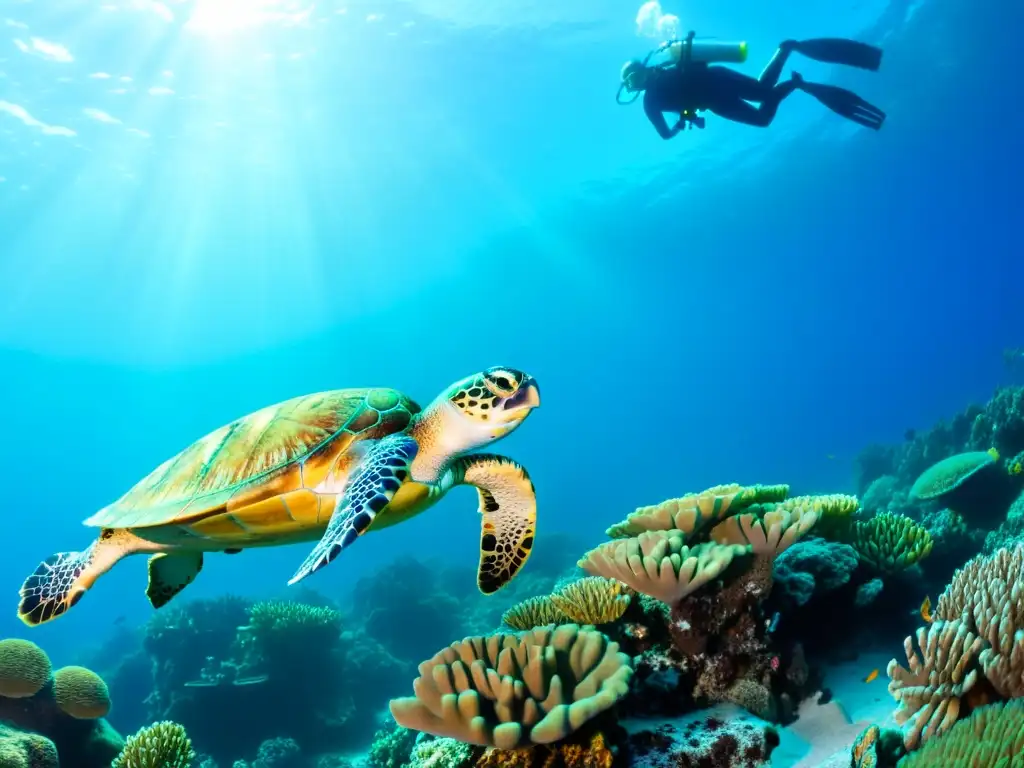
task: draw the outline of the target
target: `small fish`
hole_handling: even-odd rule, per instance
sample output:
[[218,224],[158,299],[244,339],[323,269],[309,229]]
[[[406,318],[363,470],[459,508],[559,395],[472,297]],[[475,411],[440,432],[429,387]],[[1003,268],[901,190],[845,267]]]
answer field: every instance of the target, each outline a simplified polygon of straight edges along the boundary
[[771,618],[766,622],[766,633],[770,634],[774,633],[778,626],[781,616],[779,612],[775,612]]
[[879,675],[879,669],[875,667],[864,679],[863,683],[870,683],[876,679]]
[[904,439],[909,442],[914,440],[916,437],[916,430],[913,428],[908,428],[904,434]]
[[1024,469],[1021,461],[1015,461],[1009,468],[1009,475],[1019,475]]
[[828,454],[827,453],[826,458],[830,460],[834,460],[835,459],[835,455],[833,454]]
[[991,457],[994,461],[999,461],[1000,457],[998,450],[994,446],[986,451]]
[[921,604],[919,612],[922,619],[928,623],[933,623],[934,618],[931,612],[931,602],[929,597],[926,595]]

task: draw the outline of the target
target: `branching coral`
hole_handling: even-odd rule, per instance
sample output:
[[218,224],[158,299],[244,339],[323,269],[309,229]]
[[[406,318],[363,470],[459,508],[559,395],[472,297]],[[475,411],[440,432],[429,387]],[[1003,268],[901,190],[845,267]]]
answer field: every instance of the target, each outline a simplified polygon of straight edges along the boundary
[[632,671],[630,657],[618,651],[618,645],[597,631],[570,624],[555,628],[546,627],[519,634],[470,638],[453,644],[419,666],[420,675],[414,683],[415,697],[392,700],[389,709],[398,724],[436,735],[456,738],[468,743],[510,749],[529,743],[550,743],[561,739],[601,712],[608,709],[626,694]]
[[908,749],[913,749],[933,735],[944,733],[957,721],[961,707],[961,700],[978,682],[977,658],[985,642],[959,621],[937,621],[927,628],[918,628],[916,636],[920,654],[914,651],[913,638],[908,637],[904,644],[909,669],[900,666],[894,658],[888,663],[887,672],[890,678],[888,689],[899,705],[894,717],[899,725],[905,726],[904,739]]
[[1024,697],[1024,543],[1012,550],[1001,549],[987,557],[976,557],[956,572],[950,584],[939,599],[936,608],[936,617],[949,620],[960,620],[988,643],[980,655],[980,662],[986,676],[1001,695],[1011,698]]
[[931,552],[933,544],[930,534],[926,529],[906,516],[884,512],[864,522],[859,521],[855,523],[851,542],[861,559],[883,573],[892,573],[908,568],[925,557]]
[[527,630],[543,625],[568,623],[570,620],[547,595],[529,598],[513,606],[504,613],[502,619],[503,623],[517,630]]
[[613,622],[621,617],[629,605],[631,597],[622,583],[614,579],[599,577],[588,577],[571,583],[551,595],[550,600],[557,609],[575,623],[598,625]]
[[113,761],[111,768],[189,768],[196,756],[184,728],[180,725],[169,721],[163,721],[144,728],[128,739],[121,754]]
[[681,533],[671,531],[646,531],[635,537],[607,542],[592,550],[579,562],[579,566],[589,573],[620,581],[637,591],[670,604],[679,600],[720,575],[732,562],[734,558],[748,554],[751,548],[744,546],[707,543],[688,547]]

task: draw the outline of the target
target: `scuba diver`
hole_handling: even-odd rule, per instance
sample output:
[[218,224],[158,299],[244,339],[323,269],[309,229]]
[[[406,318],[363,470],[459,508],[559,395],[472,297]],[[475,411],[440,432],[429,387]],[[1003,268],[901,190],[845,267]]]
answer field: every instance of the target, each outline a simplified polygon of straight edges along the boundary
[[[753,126],[766,127],[771,124],[782,101],[796,89],[808,93],[834,112],[865,127],[879,130],[886,114],[850,91],[836,86],[807,82],[794,71],[790,79],[780,83],[779,79],[790,54],[795,51],[813,60],[877,71],[881,63],[882,49],[852,40],[829,38],[783,42],[757,80],[726,66],[709,66],[712,61],[744,62],[746,58],[746,43],[723,43],[712,40],[695,40],[691,31],[685,40],[665,43],[641,61],[633,60],[624,65],[617,101],[621,104],[632,103],[642,92],[645,113],[663,139],[670,139],[686,127],[704,128],[704,119],[695,115],[698,110],[708,110],[723,118]],[[647,65],[652,57],[667,49],[673,62],[653,66]],[[679,113],[679,121],[670,129],[663,112]],[[622,90],[634,94],[632,99],[622,100]],[[757,108],[748,102],[759,102]]]

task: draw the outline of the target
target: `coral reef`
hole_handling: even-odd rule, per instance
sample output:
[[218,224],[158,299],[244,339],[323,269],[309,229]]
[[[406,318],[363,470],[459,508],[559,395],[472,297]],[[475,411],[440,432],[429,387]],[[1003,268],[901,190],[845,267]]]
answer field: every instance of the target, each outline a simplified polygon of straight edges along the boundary
[[11,639],[0,642],[0,685],[15,696],[0,695],[0,721],[11,729],[45,738],[25,736],[12,737],[9,731],[7,741],[34,745],[48,755],[48,747],[38,746],[52,742],[62,763],[80,768],[107,768],[124,746],[123,738],[102,718],[111,707],[105,684],[96,674],[81,667],[65,667],[52,674],[50,661],[45,651],[29,641]]
[[440,736],[453,737],[467,743],[509,749],[525,744],[546,744],[562,739],[599,713],[610,708],[625,695],[632,671],[629,657],[618,651],[618,645],[599,632],[570,624],[536,629],[517,635],[497,635],[467,639],[449,646],[420,665],[420,676],[414,683],[415,696],[391,701],[391,714],[400,725]]
[[[146,647],[154,662],[153,693],[149,699],[148,720],[169,720],[181,723],[204,753],[224,762],[256,754],[267,734],[284,733],[297,740],[306,754],[335,751],[360,741],[371,728],[372,710],[356,707],[356,696],[366,695],[345,681],[367,677],[357,671],[363,660],[349,655],[353,648],[343,641],[341,613],[333,607],[282,601],[250,602],[231,597],[214,600],[199,600],[171,606],[155,615],[147,629]],[[222,729],[218,714],[230,710],[237,721],[247,723],[245,728]]]

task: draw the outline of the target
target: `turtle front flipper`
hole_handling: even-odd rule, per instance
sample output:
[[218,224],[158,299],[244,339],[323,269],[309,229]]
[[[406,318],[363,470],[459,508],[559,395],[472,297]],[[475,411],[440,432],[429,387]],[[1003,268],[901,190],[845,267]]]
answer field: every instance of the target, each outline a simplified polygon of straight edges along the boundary
[[418,451],[418,444],[406,434],[395,434],[382,439],[367,451],[330,520],[324,535],[288,583],[295,584],[331,562],[348,546],[367,530],[375,517],[386,507],[410,473],[410,466]]
[[28,626],[37,626],[59,617],[76,604],[97,579],[105,573],[123,557],[140,552],[159,550],[159,546],[146,542],[124,529],[104,529],[95,542],[82,552],[63,552],[55,554],[43,561],[25,581],[20,589],[19,618]]
[[199,552],[181,552],[177,553],[158,553],[150,558],[148,564],[148,582],[146,595],[154,609],[159,609],[195,580],[203,566],[203,554]]
[[483,454],[467,456],[458,460],[455,467],[457,477],[461,474],[461,483],[475,486],[478,491],[482,518],[478,586],[483,594],[492,594],[505,586],[520,570],[530,555],[535,537],[536,499],[534,487],[525,469],[513,460],[500,456]]

